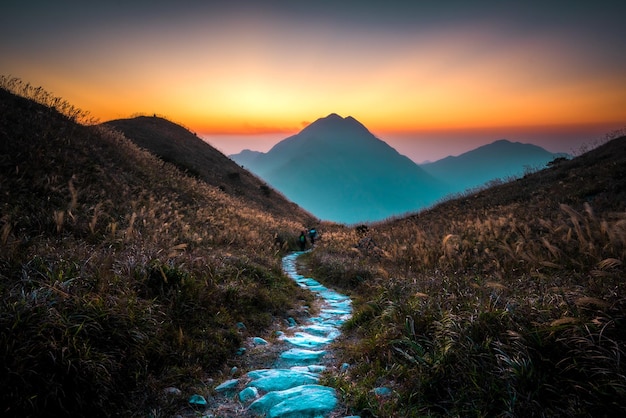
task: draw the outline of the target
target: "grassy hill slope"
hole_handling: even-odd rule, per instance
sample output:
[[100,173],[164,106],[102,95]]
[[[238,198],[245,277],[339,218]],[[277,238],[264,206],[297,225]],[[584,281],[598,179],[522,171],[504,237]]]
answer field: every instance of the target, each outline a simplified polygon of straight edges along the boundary
[[[8,416],[146,416],[149,412],[167,415],[185,405],[164,402],[163,387],[179,386],[188,397],[201,378],[230,369],[236,362],[235,353],[246,336],[263,331],[307,295],[281,273],[280,258],[309,219],[299,211],[287,217],[272,215],[188,175],[141,149],[120,134],[101,126],[86,126],[75,122],[82,114],[68,104],[26,84],[3,78],[0,90],[0,388],[0,415]],[[247,325],[245,330],[238,329],[238,321]]]
[[141,147],[153,153],[163,160],[172,163],[186,173],[202,180],[211,185],[218,187],[229,195],[242,198],[246,201],[246,205],[283,217],[297,217],[301,219],[309,217],[311,225],[315,222],[314,218],[299,207],[271,188],[262,181],[185,128],[162,118],[141,116],[130,119],[121,119],[109,121],[102,124],[121,132],[129,139]]
[[[346,374],[328,383],[340,387],[347,403],[363,416],[546,416],[612,416],[626,413],[626,281],[626,137],[620,137],[569,161],[563,161],[525,177],[449,201],[413,216],[370,226],[338,230],[319,244],[306,261],[316,276],[351,293],[356,304],[339,360],[352,364]],[[375,396],[372,390],[380,386],[387,386],[394,392],[388,397]]]

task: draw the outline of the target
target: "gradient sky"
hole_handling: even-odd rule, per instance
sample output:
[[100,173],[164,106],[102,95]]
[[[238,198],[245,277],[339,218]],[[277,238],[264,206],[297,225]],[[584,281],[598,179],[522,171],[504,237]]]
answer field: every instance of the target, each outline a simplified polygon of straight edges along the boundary
[[549,1],[306,1],[132,1],[53,1],[4,0],[0,6],[0,74],[18,77],[63,98],[102,121],[155,113],[187,127],[229,155],[246,147],[263,151],[316,119],[332,113],[355,117],[381,139],[418,162],[455,155],[501,138],[538,144],[552,151],[571,152],[600,138],[603,134],[626,125],[626,1]]

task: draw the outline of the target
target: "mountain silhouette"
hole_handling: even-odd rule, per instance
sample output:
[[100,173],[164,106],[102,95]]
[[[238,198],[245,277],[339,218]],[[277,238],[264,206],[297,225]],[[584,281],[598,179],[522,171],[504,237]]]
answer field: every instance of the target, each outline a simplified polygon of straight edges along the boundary
[[450,156],[437,161],[420,165],[425,171],[449,185],[452,192],[462,192],[468,189],[478,187],[496,179],[504,180],[520,176],[528,172],[543,168],[551,161],[559,157],[567,157],[567,154],[557,153],[552,153],[536,145],[510,141],[502,139],[457,156]]
[[333,113],[310,124],[300,132],[278,143],[266,153],[252,154],[248,152],[230,157],[258,175],[290,199],[321,219],[351,224],[369,221],[375,221],[417,210],[433,203],[445,192],[444,186],[407,157],[400,154],[393,148],[370,133],[367,128],[351,116],[345,118]]
[[260,179],[241,167],[229,158],[185,128],[175,123],[159,117],[145,116],[140,116],[135,118],[111,120],[102,124],[122,132],[125,136],[139,146],[151,152],[164,161],[171,163],[192,176],[198,178],[232,196],[246,200],[246,204],[279,216],[290,217],[295,214],[313,220],[313,216],[306,213],[279,193],[275,192]]

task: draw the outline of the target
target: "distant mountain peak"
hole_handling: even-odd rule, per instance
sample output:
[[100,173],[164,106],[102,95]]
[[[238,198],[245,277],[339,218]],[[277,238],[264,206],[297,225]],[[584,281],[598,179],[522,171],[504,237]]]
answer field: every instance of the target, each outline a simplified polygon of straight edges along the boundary
[[327,120],[345,121],[348,122],[356,122],[360,124],[355,118],[351,116],[343,117],[340,115],[336,113],[331,113],[325,117],[319,118],[318,121]]
[[340,115],[336,113],[331,113],[325,117],[321,117],[314,121],[311,125],[318,123],[341,123],[345,121],[349,118],[351,118],[352,117],[345,118]]
[[318,119],[304,128],[301,132],[305,134],[315,133],[317,134],[322,133],[326,135],[331,132],[345,134],[349,132],[362,134],[366,133],[371,135],[368,129],[361,123],[352,116],[343,117],[336,113],[332,113],[327,116]]
[[322,219],[350,223],[380,220],[398,214],[417,210],[432,203],[447,190],[445,185],[433,178],[408,158],[400,154],[385,142],[377,138],[361,123],[351,116],[345,117],[332,113],[316,120],[298,133],[278,143],[266,153],[252,159],[246,159],[247,154],[235,155],[235,160],[249,168],[288,198]]
[[528,170],[543,168],[548,163],[558,156],[536,145],[510,141],[506,139],[500,139],[488,144],[484,145],[457,156],[450,156],[435,162],[421,165],[425,170],[435,177],[441,179],[454,187],[453,192],[462,192],[469,189],[482,186],[493,179],[505,179],[517,177],[523,174]]

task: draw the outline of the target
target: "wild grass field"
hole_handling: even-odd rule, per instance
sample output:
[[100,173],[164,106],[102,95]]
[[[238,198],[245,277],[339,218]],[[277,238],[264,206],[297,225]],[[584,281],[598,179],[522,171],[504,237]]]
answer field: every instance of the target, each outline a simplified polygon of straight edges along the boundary
[[[16,79],[3,77],[0,90],[0,389],[0,416],[169,416],[184,405],[168,403],[162,389],[173,385],[190,396],[207,376],[217,375],[237,364],[236,352],[249,332],[262,334],[275,320],[286,317],[289,309],[311,298],[281,272],[280,256],[296,244],[296,236],[311,218],[296,210],[291,217],[278,217],[248,206],[245,201],[189,176],[138,147],[116,131],[92,124],[87,114],[42,90]],[[241,322],[247,327],[243,331],[236,325]]]
[[[239,361],[236,352],[246,336],[261,335],[294,308],[311,300],[281,272],[280,257],[295,247],[297,234],[313,220],[304,211],[273,215],[142,150],[124,136],[91,120],[88,114],[40,89],[16,79],[1,77],[0,82],[0,405],[1,416],[174,416],[185,406],[185,397],[172,400],[163,394],[166,387],[178,387],[187,395],[206,389],[207,378],[226,375]],[[351,294],[355,311],[336,350],[337,362],[350,364],[346,372],[326,375],[324,383],[336,387],[344,403],[361,417],[456,416],[613,416],[626,413],[624,261],[626,254],[626,136],[621,132],[609,135],[612,140],[569,161],[556,161],[544,170],[448,200],[431,209],[407,217],[354,227],[322,223],[316,249],[302,258],[302,267],[320,281]],[[383,386],[392,389],[391,396],[378,396],[371,390]]]
[[[626,413],[626,282],[626,137],[621,136],[572,160],[555,162],[548,168],[516,180],[450,200],[424,212],[401,219],[327,233],[304,263],[314,276],[348,292],[355,300],[355,311],[340,349],[339,359],[352,365],[344,375],[327,377],[360,416],[400,417],[411,416],[568,416],[614,416]],[[380,385],[393,389],[392,396],[375,396],[371,391]]]

